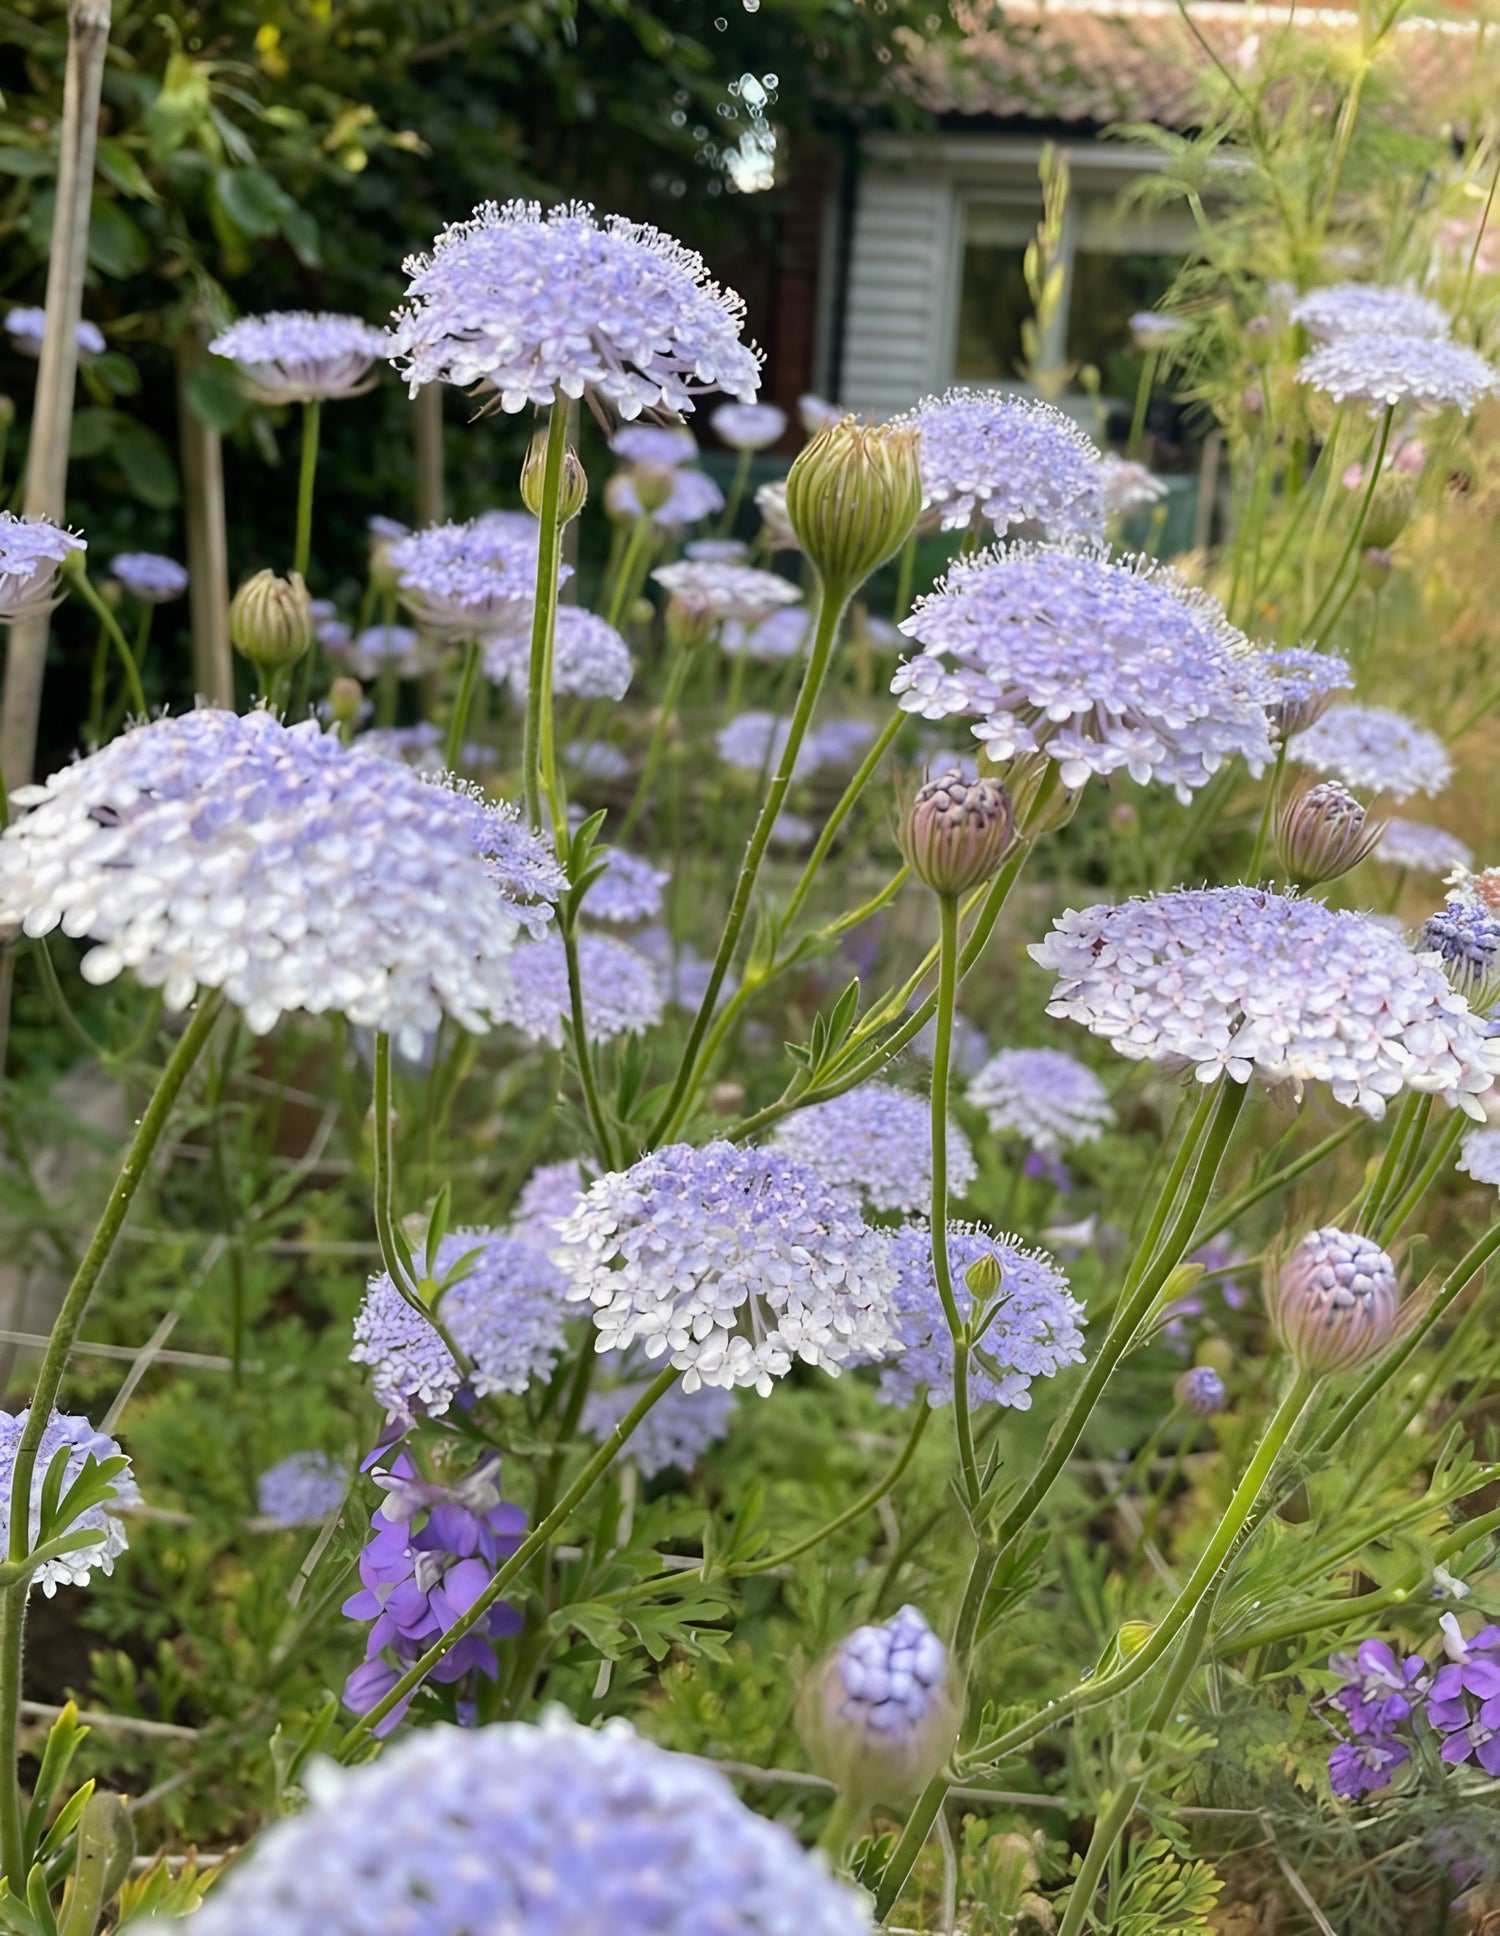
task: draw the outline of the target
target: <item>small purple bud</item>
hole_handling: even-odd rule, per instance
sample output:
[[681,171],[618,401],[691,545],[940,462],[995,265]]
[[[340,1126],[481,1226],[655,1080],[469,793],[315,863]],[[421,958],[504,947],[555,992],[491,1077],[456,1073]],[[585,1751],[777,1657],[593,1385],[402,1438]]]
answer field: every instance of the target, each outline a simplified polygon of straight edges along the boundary
[[1181,1374],[1174,1387],[1174,1395],[1178,1406],[1199,1418],[1206,1418],[1224,1409],[1227,1395],[1223,1379],[1218,1372],[1208,1365],[1195,1365]]
[[877,1801],[898,1805],[914,1797],[943,1765],[954,1745],[960,1718],[947,1650],[916,1608],[907,1604],[885,1624],[860,1627],[839,1644],[804,1688],[799,1708],[799,1728],[814,1766],[837,1784],[847,1801],[860,1810]]
[[923,784],[904,815],[900,835],[901,851],[917,876],[941,895],[961,895],[993,878],[1014,842],[1015,823],[1009,795],[998,781],[986,778],[967,780],[957,768]]
[[1327,1227],[1307,1234],[1268,1282],[1268,1302],[1275,1329],[1300,1370],[1319,1376],[1356,1369],[1387,1345],[1394,1332],[1401,1298],[1395,1266],[1388,1254],[1371,1240],[1351,1232]]

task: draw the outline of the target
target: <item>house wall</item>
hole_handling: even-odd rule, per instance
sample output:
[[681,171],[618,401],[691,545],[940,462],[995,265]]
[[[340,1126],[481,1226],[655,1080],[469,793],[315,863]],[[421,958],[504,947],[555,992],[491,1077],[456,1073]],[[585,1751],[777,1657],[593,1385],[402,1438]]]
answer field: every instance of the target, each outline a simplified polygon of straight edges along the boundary
[[[953,381],[966,202],[1036,188],[1042,142],[1008,135],[944,134],[927,137],[869,136],[860,151],[841,341],[829,349],[829,366],[845,407],[882,418]],[[1083,196],[1117,192],[1160,163],[1153,150],[1095,140],[1056,144],[1069,161],[1073,189]],[[824,283],[838,274],[837,261],[824,251]],[[824,302],[837,314],[839,303]]]

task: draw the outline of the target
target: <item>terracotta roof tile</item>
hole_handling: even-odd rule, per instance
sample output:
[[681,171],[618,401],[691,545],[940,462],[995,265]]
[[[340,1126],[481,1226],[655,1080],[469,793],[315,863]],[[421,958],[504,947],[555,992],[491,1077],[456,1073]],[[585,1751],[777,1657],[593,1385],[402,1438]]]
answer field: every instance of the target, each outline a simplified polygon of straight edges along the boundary
[[[1355,45],[1360,17],[1342,10],[1248,8],[1230,0],[1201,0],[1191,6],[1192,29],[1176,6],[1162,0],[1005,0],[959,0],[960,42],[928,44],[916,53],[912,66],[915,88],[924,105],[940,115],[1107,125],[1115,122],[1148,121],[1172,128],[1189,128],[1201,121],[1211,60],[1203,42],[1230,68],[1255,62],[1283,30]],[[1393,34],[1380,64],[1396,119],[1431,128],[1464,118],[1463,92],[1473,93],[1478,52],[1472,25],[1422,20],[1404,22]]]

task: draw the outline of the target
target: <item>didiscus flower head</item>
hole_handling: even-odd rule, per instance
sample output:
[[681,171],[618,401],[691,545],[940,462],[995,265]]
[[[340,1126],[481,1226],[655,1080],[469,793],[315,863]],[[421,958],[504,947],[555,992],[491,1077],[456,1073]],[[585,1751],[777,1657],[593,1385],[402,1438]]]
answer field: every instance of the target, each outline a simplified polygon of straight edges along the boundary
[[1482,1121],[1481,1096],[1500,1069],[1500,1047],[1435,965],[1412,954],[1400,936],[1362,915],[1258,888],[1186,890],[1066,913],[1030,954],[1058,975],[1048,1013],[1081,1023],[1129,1058],[1194,1071],[1199,1081],[1261,1079],[1299,1093],[1306,1082],[1327,1082],[1335,1100],[1380,1118],[1388,1100],[1407,1089],[1438,1095]]
[[1364,331],[1338,337],[1311,352],[1299,365],[1297,375],[1304,384],[1340,403],[1364,404],[1372,415],[1399,407],[1426,412],[1455,409],[1466,415],[1500,386],[1500,376],[1486,359],[1466,344],[1425,334],[1405,334],[1392,331]]
[[639,1344],[649,1360],[669,1363],[684,1372],[683,1387],[753,1385],[765,1396],[798,1358],[836,1374],[848,1361],[881,1357],[890,1342],[890,1295],[895,1279],[883,1234],[867,1228],[850,1197],[828,1188],[813,1170],[774,1151],[714,1142],[699,1148],[673,1144],[593,1183],[576,1210],[560,1225],[553,1257],[569,1281],[569,1298],[592,1303],[601,1352]]
[[1266,1295],[1268,1308],[1278,1335],[1300,1371],[1318,1377],[1359,1368],[1380,1352],[1394,1335],[1400,1304],[1400,1291],[1396,1267],[1388,1254],[1370,1239],[1334,1227],[1309,1232],[1283,1261],[1268,1260]]
[[257,1034],[291,1009],[342,1013],[353,1023],[389,1032],[412,1055],[443,1016],[480,1031],[509,1010],[509,956],[522,929],[543,926],[564,883],[553,859],[508,809],[456,788],[427,783],[401,766],[344,746],[312,721],[287,729],[263,710],[243,716],[204,709],[137,727],[12,798],[23,809],[0,838],[0,921],[19,921],[30,936],[62,931],[95,944],[82,963],[83,977],[97,986],[128,970],[147,987],[162,987],[169,1010],[183,1009],[199,987],[222,988]]
[[987,390],[957,388],[925,400],[896,421],[919,432],[923,507],[937,516],[943,529],[959,529],[984,520],[1001,536],[1017,524],[1036,524],[1051,538],[1102,537],[1105,518],[1105,471],[1096,445],[1072,419],[1052,405]]
[[[622,699],[630,684],[633,668],[629,647],[619,632],[603,618],[577,605],[560,605],[556,610],[553,648],[552,693],[586,699]],[[524,705],[530,674],[530,639],[525,633],[509,629],[488,641],[484,657],[485,672],[493,680],[508,684],[514,704]]]
[[1434,956],[1455,989],[1476,1012],[1485,1013],[1500,999],[1500,917],[1478,900],[1456,895],[1425,921],[1414,942],[1418,951]]
[[446,1330],[471,1364],[467,1381],[436,1328],[400,1293],[384,1271],[371,1278],[355,1324],[351,1362],[372,1366],[374,1393],[393,1415],[408,1416],[417,1405],[433,1416],[444,1412],[465,1383],[477,1397],[499,1392],[517,1394],[548,1377],[563,1343],[566,1312],[564,1279],[550,1262],[542,1239],[478,1230],[448,1234],[437,1248],[433,1289],[467,1257],[467,1270],[437,1300],[435,1308]]
[[1096,1074],[1076,1058],[1058,1049],[1004,1049],[983,1064],[970,1081],[965,1096],[972,1106],[986,1111],[991,1133],[1017,1135],[1035,1151],[1052,1154],[1095,1139],[1115,1120],[1105,1087]]
[[[468,522],[428,527],[392,542],[388,555],[401,599],[421,623],[448,637],[466,640],[529,634],[536,584],[539,526],[529,514],[503,511],[485,514]],[[559,585],[570,575],[571,567],[559,567]]]
[[1451,319],[1439,304],[1405,286],[1344,282],[1314,289],[1294,302],[1289,313],[1292,321],[1302,324],[1311,336],[1324,342],[1376,333],[1390,333],[1434,339],[1444,338],[1450,334]]
[[997,764],[1040,751],[1056,764],[1067,790],[1122,769],[1138,781],[1170,783],[1184,801],[1228,759],[1240,754],[1259,773],[1273,756],[1265,708],[1276,696],[1261,659],[1211,596],[1151,561],[1111,559],[1103,549],[1015,544],[961,559],[901,625],[924,650],[899,668],[891,685],[904,709],[928,719],[964,718]]
[[257,1511],[280,1528],[293,1528],[317,1523],[339,1508],[349,1492],[350,1472],[329,1455],[316,1449],[289,1454],[262,1473],[257,1482]]
[[175,560],[158,554],[135,552],[116,554],[110,566],[111,574],[131,596],[150,604],[169,602],[181,596],[188,587],[188,570]]
[[695,616],[716,624],[731,620],[753,625],[781,608],[800,604],[801,591],[781,575],[738,564],[709,561],[684,560],[657,568],[651,575],[673,599]]
[[[961,1320],[968,1322],[978,1315],[983,1328],[968,1365],[970,1405],[992,1403],[1021,1410],[1030,1409],[1032,1379],[1053,1376],[1065,1366],[1083,1361],[1083,1308],[1072,1293],[1066,1275],[1048,1253],[1027,1247],[1019,1238],[966,1223],[949,1222],[947,1244],[953,1291]],[[899,1228],[890,1240],[891,1260],[896,1269],[894,1350],[881,1368],[879,1396],[884,1403],[905,1407],[925,1391],[927,1405],[936,1408],[953,1403],[955,1379],[953,1343],[934,1272],[932,1230],[928,1224],[915,1222]]]
[[1374,850],[1375,858],[1392,867],[1446,878],[1454,870],[1471,866],[1474,857],[1472,849],[1457,836],[1438,826],[1392,817],[1385,825]]
[[786,1828],[753,1814],[711,1766],[642,1741],[622,1720],[587,1729],[559,1715],[539,1725],[512,1723],[462,1730],[439,1726],[414,1731],[375,1761],[350,1770],[315,1767],[308,1782],[312,1806],[264,1831],[197,1913],[195,1936],[244,1936],[253,1929],[282,1936],[386,1936],[397,1925],[424,1936],[473,1936],[480,1930],[540,1936],[708,1936],[865,1936],[870,1924],[861,1900],[804,1851]]
[[1207,1418],[1223,1410],[1226,1402],[1226,1389],[1220,1373],[1209,1365],[1194,1365],[1182,1373],[1174,1385],[1174,1397],[1178,1406],[1195,1417]]
[[799,1730],[816,1769],[834,1782],[848,1802],[861,1809],[876,1801],[899,1805],[911,1800],[943,1765],[954,1745],[960,1716],[947,1650],[916,1607],[907,1605],[882,1624],[859,1627],[836,1646],[803,1690],[798,1710]]
[[0,511],[0,623],[10,624],[52,609],[61,595],[57,588],[58,570],[71,554],[86,550],[85,540],[43,518],[19,517],[8,511]]
[[1379,792],[1399,803],[1419,790],[1433,796],[1445,789],[1453,774],[1453,762],[1439,735],[1400,714],[1380,707],[1338,705],[1325,712],[1309,729],[1297,733],[1288,743],[1289,756],[1324,777],[1367,792]]
[[[42,1563],[30,1577],[50,1600],[59,1585],[85,1585],[94,1569],[111,1575],[115,1559],[126,1550],[128,1542],[120,1510],[140,1502],[139,1490],[127,1463],[110,1481],[106,1499],[88,1508],[64,1530],[93,1533],[96,1538]],[[43,1434],[32,1476],[28,1517],[28,1547],[35,1548],[40,1532],[43,1491],[50,1468],[59,1455],[64,1455],[61,1495],[66,1495],[91,1457],[97,1464],[123,1457],[120,1446],[108,1435],[95,1431],[86,1417],[52,1412]],[[29,1407],[17,1413],[0,1412],[0,1550],[8,1551],[16,1502],[13,1496],[15,1457],[30,1416]]]
[[[658,1399],[632,1433],[625,1455],[646,1479],[673,1468],[689,1472],[703,1453],[726,1435],[738,1401],[734,1390],[702,1385],[692,1392],[685,1391],[680,1381]],[[603,1442],[648,1388],[652,1369],[639,1354],[626,1354],[618,1377],[607,1387],[596,1380],[580,1420],[580,1432],[596,1441]]]
[[387,332],[352,315],[290,311],[243,317],[212,340],[209,351],[237,364],[246,387],[257,399],[271,403],[308,402],[346,398],[371,387],[375,363],[390,354]]
[[591,393],[627,422],[648,410],[691,412],[696,394],[717,388],[752,402],[759,379],[759,355],[741,341],[744,312],[740,298],[710,280],[701,257],[658,229],[614,216],[598,220],[588,205],[567,202],[544,213],[539,203],[518,201],[477,207],[470,219],[443,229],[429,253],[407,259],[407,304],[395,314],[390,354],[413,390],[436,380],[484,390],[508,413]]
[[1327,710],[1337,692],[1352,689],[1354,681],[1348,662],[1338,655],[1305,645],[1273,649],[1264,655],[1263,664],[1272,684],[1273,694],[1267,709],[1275,732],[1283,739],[1304,732]]
[[[814,1171],[830,1188],[850,1191],[877,1211],[917,1211],[930,1205],[932,1186],[931,1114],[929,1101],[872,1080],[827,1101],[797,1111],[776,1128],[774,1141],[777,1148]],[[947,1177],[950,1195],[961,1197],[979,1174],[966,1135],[955,1122],[948,1126]]]
[[757,452],[768,448],[779,440],[786,430],[788,421],[786,413],[776,405],[768,403],[727,403],[717,407],[709,419],[715,432],[727,446],[741,452]]

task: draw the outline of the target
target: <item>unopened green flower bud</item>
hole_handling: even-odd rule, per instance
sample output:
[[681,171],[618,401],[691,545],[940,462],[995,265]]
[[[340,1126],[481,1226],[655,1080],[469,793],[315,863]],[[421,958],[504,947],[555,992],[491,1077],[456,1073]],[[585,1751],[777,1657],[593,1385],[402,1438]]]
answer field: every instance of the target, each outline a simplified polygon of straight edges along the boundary
[[826,424],[796,458],[786,480],[786,513],[797,540],[834,596],[847,597],[880,566],[896,554],[916,524],[922,501],[918,430],[905,425],[869,427],[847,417]]
[[1375,592],[1382,589],[1391,576],[1393,561],[1391,552],[1387,549],[1372,545],[1363,551],[1358,568],[1360,576],[1368,588]]
[[1303,887],[1312,887],[1347,874],[1374,849],[1384,831],[1385,821],[1371,818],[1358,800],[1337,782],[1323,782],[1296,790],[1281,807],[1276,821],[1276,844],[1285,878]]
[[357,720],[364,702],[363,690],[358,680],[344,676],[332,680],[327,696],[329,715],[340,727],[354,724]]
[[1300,1371],[1318,1376],[1353,1370],[1367,1363],[1389,1343],[1397,1327],[1400,1296],[1396,1267],[1387,1253],[1370,1239],[1334,1227],[1309,1232],[1278,1269],[1273,1261],[1267,1280],[1267,1303],[1275,1330]]
[[301,576],[294,572],[284,579],[265,568],[239,587],[230,603],[228,619],[231,643],[267,680],[298,662],[312,646],[314,629],[310,598]]
[[1387,469],[1382,475],[1370,499],[1362,534],[1366,546],[1387,552],[1410,523],[1415,500],[1415,481],[1408,475]]
[[985,1251],[965,1273],[965,1281],[976,1307],[984,1307],[1000,1291],[1002,1280],[1002,1271],[997,1257],[990,1251]]
[[[587,502],[588,488],[587,477],[577,451],[569,444],[563,451],[557,511],[559,524],[565,525],[579,516]],[[520,489],[523,502],[533,516],[541,517],[543,512],[548,433],[542,429],[533,437],[522,467]]]
[[941,895],[961,895],[991,879],[998,871],[1014,840],[1015,826],[1009,795],[998,781],[991,779],[968,780],[957,769],[926,782],[917,792],[903,818],[899,836],[902,853],[916,875]]
[[886,1623],[858,1628],[835,1649],[804,1689],[798,1712],[799,1730],[815,1767],[837,1785],[846,1803],[860,1811],[876,1801],[899,1805],[914,1798],[943,1765],[953,1748],[960,1718],[947,1651],[918,1610],[908,1604]]
[[695,649],[710,637],[717,623],[712,614],[690,599],[673,595],[668,601],[664,614],[664,627],[668,643],[674,648],[687,651]]

